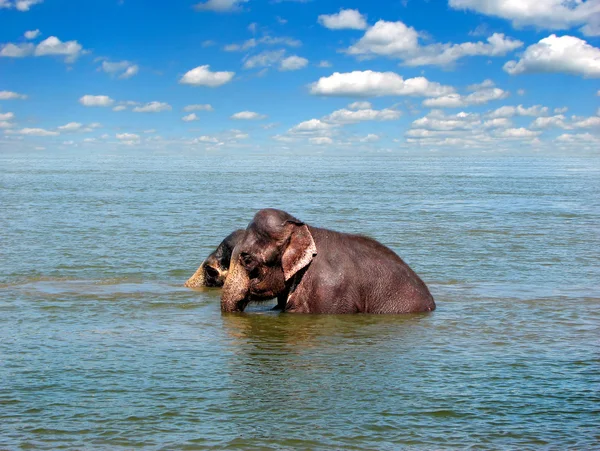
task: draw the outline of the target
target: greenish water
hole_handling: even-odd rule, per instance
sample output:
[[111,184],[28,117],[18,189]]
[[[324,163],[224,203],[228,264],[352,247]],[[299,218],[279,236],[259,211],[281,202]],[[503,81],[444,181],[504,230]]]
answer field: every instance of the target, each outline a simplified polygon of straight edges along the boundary
[[[425,157],[384,156],[312,157],[153,155],[38,154],[0,156],[0,449],[453,449],[591,449],[600,447],[600,162],[599,158]],[[396,250],[427,282],[439,306],[434,314],[399,316],[296,316],[268,312],[269,306],[254,306],[247,315],[221,316],[218,290],[192,291],[181,286],[203,259],[229,231],[244,225],[260,207],[279,207],[314,225],[371,235]]]

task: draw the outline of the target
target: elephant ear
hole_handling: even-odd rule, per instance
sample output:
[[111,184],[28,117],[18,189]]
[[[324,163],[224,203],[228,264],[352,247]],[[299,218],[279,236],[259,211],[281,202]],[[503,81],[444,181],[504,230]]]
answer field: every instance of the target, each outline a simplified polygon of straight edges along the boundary
[[310,263],[317,252],[316,246],[312,236],[308,228],[304,223],[293,221],[285,221],[289,226],[293,227],[288,244],[282,256],[282,264],[285,280],[289,280],[295,274]]

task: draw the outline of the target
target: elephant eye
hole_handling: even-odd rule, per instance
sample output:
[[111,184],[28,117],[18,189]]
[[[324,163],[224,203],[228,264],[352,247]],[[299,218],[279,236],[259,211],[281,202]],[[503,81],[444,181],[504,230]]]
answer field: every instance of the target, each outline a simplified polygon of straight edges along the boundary
[[256,267],[257,263],[253,257],[250,254],[246,253],[241,253],[240,257],[240,261],[243,266],[249,271],[251,271]]

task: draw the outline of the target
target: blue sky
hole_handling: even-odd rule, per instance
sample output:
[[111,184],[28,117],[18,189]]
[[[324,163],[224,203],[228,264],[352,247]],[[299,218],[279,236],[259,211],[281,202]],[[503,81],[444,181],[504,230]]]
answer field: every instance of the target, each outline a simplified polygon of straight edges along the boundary
[[218,0],[159,2],[124,0],[0,0],[0,150],[121,149],[216,151],[282,151],[431,152],[596,152],[600,147],[600,0],[562,2],[558,0],[409,0],[378,2],[350,1]]

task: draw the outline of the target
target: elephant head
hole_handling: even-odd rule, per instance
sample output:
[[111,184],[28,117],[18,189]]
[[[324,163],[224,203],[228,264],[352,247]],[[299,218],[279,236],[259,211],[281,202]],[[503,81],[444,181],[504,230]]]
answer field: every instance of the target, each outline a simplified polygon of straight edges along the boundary
[[285,212],[274,209],[263,209],[256,214],[232,254],[228,277],[225,282],[221,300],[221,311],[226,312],[243,311],[249,302],[272,299],[282,294],[291,285],[293,276],[310,264],[317,250],[308,226]]
[[202,263],[193,276],[186,281],[185,286],[190,288],[211,287],[222,287],[227,277],[230,264],[231,257],[233,250],[245,233],[241,229],[233,232],[224,239],[219,245],[216,250],[209,255]]

